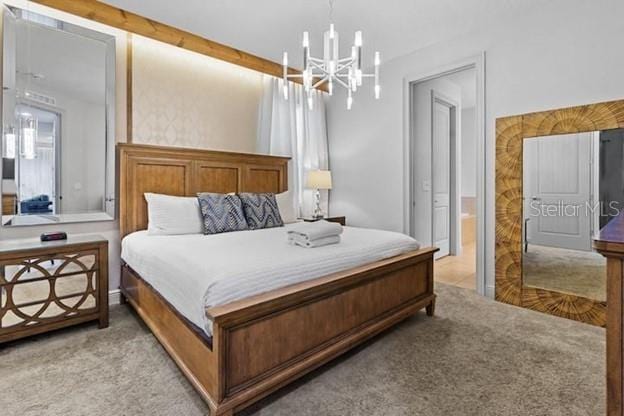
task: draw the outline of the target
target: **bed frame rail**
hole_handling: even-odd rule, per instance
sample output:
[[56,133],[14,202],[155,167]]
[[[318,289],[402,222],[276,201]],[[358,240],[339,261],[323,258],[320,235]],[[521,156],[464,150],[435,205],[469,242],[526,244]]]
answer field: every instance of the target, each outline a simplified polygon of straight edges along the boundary
[[213,321],[213,336],[211,345],[190,329],[184,319],[148,284],[126,265],[122,267],[122,292],[177,364],[208,404],[213,415],[229,415],[246,407],[424,308],[429,316],[433,316],[436,296],[433,291],[433,258],[436,248],[426,248],[342,272],[286,287],[206,310],[207,316]]

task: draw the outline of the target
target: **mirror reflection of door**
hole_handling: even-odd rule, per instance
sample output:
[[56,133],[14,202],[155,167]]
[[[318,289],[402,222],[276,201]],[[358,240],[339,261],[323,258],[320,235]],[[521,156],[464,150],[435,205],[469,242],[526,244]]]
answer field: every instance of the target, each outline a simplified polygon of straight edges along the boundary
[[524,210],[523,281],[525,285],[576,295],[598,300],[606,300],[606,275],[604,258],[592,250],[592,236],[600,227],[601,201],[599,195],[600,174],[599,132],[587,132],[525,139],[523,151],[523,188]]
[[60,115],[55,112],[25,104],[19,104],[16,108],[16,118],[15,123],[18,127],[17,134],[18,152],[20,156],[16,161],[19,214],[60,214],[60,186],[58,165],[60,154]]

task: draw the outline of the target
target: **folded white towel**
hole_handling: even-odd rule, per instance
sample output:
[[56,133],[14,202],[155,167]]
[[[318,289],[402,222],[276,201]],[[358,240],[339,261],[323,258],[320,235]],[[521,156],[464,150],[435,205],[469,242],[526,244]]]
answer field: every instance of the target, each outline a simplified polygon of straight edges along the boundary
[[289,235],[288,240],[290,244],[299,246],[307,248],[314,248],[339,243],[341,239],[339,235],[324,237],[319,239],[313,240],[307,240],[299,235]]
[[289,235],[300,235],[307,241],[312,241],[327,237],[336,236],[340,235],[343,231],[342,226],[337,223],[330,222],[323,220],[313,222],[308,222],[297,224],[291,228],[288,232]]

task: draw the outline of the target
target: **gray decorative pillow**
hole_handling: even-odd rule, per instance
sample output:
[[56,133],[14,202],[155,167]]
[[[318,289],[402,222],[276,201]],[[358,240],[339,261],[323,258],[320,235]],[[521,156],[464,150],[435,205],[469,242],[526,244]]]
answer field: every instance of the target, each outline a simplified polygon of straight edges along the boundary
[[253,230],[267,228],[279,227],[283,226],[283,221],[280,214],[275,195],[271,193],[241,193],[239,195],[243,205],[244,212],[249,228]]
[[241,199],[236,195],[230,195],[214,193],[199,193],[198,198],[203,218],[204,228],[204,234],[214,234],[226,232],[247,230],[248,226],[244,214]]

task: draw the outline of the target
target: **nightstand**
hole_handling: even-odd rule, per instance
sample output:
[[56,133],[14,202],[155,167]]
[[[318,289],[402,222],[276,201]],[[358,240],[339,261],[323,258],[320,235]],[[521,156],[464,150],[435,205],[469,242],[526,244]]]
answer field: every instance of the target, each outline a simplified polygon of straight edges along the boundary
[[306,222],[315,222],[321,220],[321,219],[330,222],[334,222],[339,223],[343,226],[347,225],[346,224],[346,217],[344,216],[336,216],[338,217],[334,217],[316,218],[304,218],[302,219]]
[[37,239],[8,240],[0,242],[0,343],[73,325],[90,321],[98,321],[100,329],[108,326],[108,241],[100,236],[88,236],[71,236],[66,240],[47,242],[42,242]]

